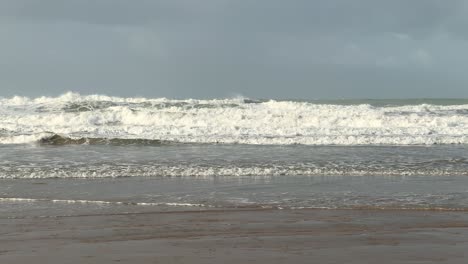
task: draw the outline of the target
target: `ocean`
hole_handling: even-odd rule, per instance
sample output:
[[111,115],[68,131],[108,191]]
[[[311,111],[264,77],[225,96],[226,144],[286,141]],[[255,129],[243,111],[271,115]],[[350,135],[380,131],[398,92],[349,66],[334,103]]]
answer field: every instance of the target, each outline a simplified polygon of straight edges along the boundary
[[84,213],[121,211],[138,212],[161,210],[194,210],[218,208],[283,209],[297,210],[307,208],[359,210],[366,209],[468,211],[468,99],[342,100],[278,100],[241,98],[201,100],[197,99],[177,100],[162,98],[127,98],[67,93],[61,96],[30,98],[24,97],[0,98],[0,213],[3,218],[44,217]]

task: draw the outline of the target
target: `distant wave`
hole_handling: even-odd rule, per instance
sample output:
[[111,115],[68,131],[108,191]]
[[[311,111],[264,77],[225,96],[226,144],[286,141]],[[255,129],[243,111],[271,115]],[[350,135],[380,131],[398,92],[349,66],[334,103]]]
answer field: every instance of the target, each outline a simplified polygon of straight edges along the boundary
[[244,98],[226,99],[200,100],[195,99],[177,100],[162,98],[126,98],[97,95],[84,96],[74,93],[68,93],[58,97],[48,97],[30,98],[24,97],[0,98],[0,144],[22,144],[33,143],[59,145],[74,144],[160,144],[164,142],[199,143],[252,144],[273,144],[284,145],[295,144],[318,145],[417,145],[440,144],[468,144],[468,102],[444,100],[439,104],[431,104],[401,100],[394,104],[381,102],[374,104],[368,100],[364,104],[360,101],[293,101],[253,100]]

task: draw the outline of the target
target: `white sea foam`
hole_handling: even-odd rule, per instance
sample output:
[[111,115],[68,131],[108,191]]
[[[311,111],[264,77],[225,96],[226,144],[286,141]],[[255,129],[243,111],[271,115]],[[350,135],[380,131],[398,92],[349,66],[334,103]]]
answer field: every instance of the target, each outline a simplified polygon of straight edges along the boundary
[[56,134],[72,138],[100,138],[145,139],[193,143],[285,144],[332,145],[371,145],[375,144],[398,145],[433,144],[468,144],[468,105],[431,105],[427,104],[396,106],[372,106],[367,104],[355,105],[320,104],[308,102],[276,101],[251,102],[241,98],[216,100],[172,100],[164,98],[149,99],[145,98],[124,98],[95,95],[84,96],[74,93],[68,93],[59,97],[43,97],[35,98],[17,97],[0,99],[0,144],[20,144],[36,142],[42,138]]
[[310,166],[292,165],[278,166],[273,164],[269,166],[261,166],[239,167],[234,165],[228,166],[193,166],[189,165],[169,166],[160,165],[122,166],[117,165],[111,166],[86,166],[73,168],[68,166],[62,167],[58,166],[53,168],[21,167],[13,167],[0,166],[0,179],[37,179],[58,178],[62,179],[67,178],[86,178],[90,179],[97,178],[143,177],[191,177],[202,178],[225,177],[257,177],[290,176],[298,175],[309,176],[371,176],[375,175],[386,176],[415,176],[422,175],[426,176],[435,175],[439,176],[464,175],[468,175],[468,171],[462,167],[457,169],[452,167],[445,167],[441,168],[431,167],[426,168],[422,167],[411,168],[403,166],[399,168],[378,167],[370,166],[365,167],[341,166],[336,166],[332,165],[323,167],[317,166]]

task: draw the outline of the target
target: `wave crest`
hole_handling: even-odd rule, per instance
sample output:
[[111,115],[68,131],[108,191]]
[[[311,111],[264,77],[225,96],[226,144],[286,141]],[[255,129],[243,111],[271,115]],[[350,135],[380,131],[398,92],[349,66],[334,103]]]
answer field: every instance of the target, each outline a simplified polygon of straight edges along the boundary
[[366,104],[344,101],[340,104],[336,102],[318,101],[309,102],[299,101],[252,100],[243,98],[202,100],[193,99],[181,100],[173,100],[165,98],[126,98],[97,95],[82,96],[74,93],[68,93],[59,97],[43,97],[35,98],[15,97],[8,99],[0,99],[0,144],[39,142],[48,144],[51,140],[44,140],[44,133],[56,134],[52,141],[67,144],[81,144],[87,142],[100,143],[111,142],[115,139],[132,141],[143,144],[158,142],[268,144],[345,145],[415,145],[438,144],[468,144],[468,101],[456,101],[457,104],[429,104],[425,103],[401,105],[395,104]]

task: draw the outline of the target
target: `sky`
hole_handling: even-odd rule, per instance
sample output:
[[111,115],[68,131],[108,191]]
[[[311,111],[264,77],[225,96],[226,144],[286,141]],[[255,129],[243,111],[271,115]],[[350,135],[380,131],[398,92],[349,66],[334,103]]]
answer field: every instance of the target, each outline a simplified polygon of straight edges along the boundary
[[468,1],[458,0],[218,0],[0,0],[0,97],[56,95],[71,91],[87,94],[181,98],[222,98],[240,96],[252,98],[313,99],[366,98],[468,98]]

